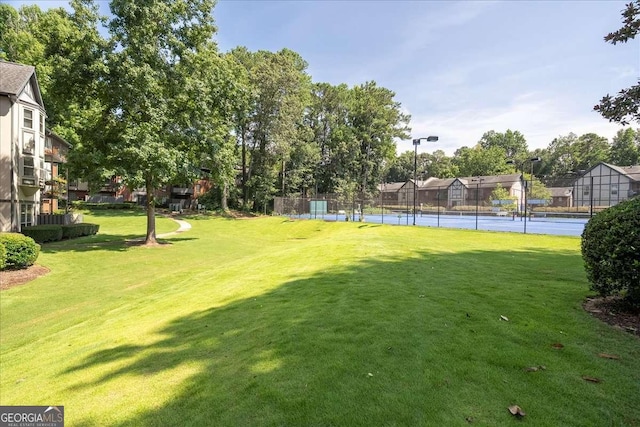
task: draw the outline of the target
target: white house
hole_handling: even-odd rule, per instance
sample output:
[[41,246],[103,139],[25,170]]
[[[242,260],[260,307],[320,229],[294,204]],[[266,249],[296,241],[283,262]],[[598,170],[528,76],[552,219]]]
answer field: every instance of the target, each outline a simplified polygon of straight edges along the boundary
[[40,211],[41,191],[45,186],[45,127],[46,113],[36,76],[34,67],[0,60],[0,231],[10,231],[19,232],[23,226],[34,225]]

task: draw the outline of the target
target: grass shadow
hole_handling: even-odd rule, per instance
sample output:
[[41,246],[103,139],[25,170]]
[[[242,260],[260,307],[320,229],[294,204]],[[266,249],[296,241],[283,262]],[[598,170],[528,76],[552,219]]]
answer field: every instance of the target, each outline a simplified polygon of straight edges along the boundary
[[[105,250],[110,251],[123,252],[135,247],[144,245],[144,237],[138,234],[120,235],[99,234],[92,236],[88,236],[72,239],[55,242],[46,243],[42,245],[41,250],[44,253],[73,252],[86,252],[98,250],[104,251]],[[181,237],[169,236],[169,237],[157,239],[159,246],[194,240],[198,239],[194,237]]]
[[[593,385],[579,379],[588,367],[610,363],[585,354],[585,342],[598,337],[585,313],[572,306],[584,278],[579,274],[581,262],[576,252],[538,251],[525,252],[482,251],[447,254],[419,253],[412,259],[365,260],[356,265],[290,281],[265,294],[185,315],[158,329],[159,340],[144,346],[133,341],[96,351],[79,364],[65,371],[62,376],[99,367],[102,375],[70,386],[69,392],[103,388],[104,384],[130,377],[153,384],[153,378],[184,366],[197,366],[197,372],[177,384],[171,400],[137,412],[118,426],[287,425],[330,426],[413,425],[465,425],[470,418],[481,425],[510,425],[512,419],[506,408],[516,400],[539,425],[599,425],[640,419],[640,410],[634,403],[635,380],[624,373],[607,372],[614,387],[606,393],[593,393]],[[516,272],[495,266],[514,264],[514,256],[527,257]],[[561,352],[550,347],[563,329],[565,349]],[[535,376],[522,369],[532,365],[546,365],[546,371]],[[85,419],[77,425],[92,425],[100,420]],[[510,322],[500,320],[500,315],[508,315]]]

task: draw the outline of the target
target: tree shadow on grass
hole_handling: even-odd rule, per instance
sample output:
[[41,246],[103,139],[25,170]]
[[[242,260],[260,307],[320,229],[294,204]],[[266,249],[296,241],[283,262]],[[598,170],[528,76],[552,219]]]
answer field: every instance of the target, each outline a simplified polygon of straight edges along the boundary
[[[123,235],[97,234],[97,235],[78,238],[49,243],[42,245],[41,251],[45,253],[72,252],[86,252],[99,250],[106,251],[124,252],[136,247],[144,245],[144,238],[137,234]],[[173,237],[161,238],[157,239],[159,244],[158,246],[169,245],[184,241],[195,240],[198,238],[192,237]]]
[[[175,320],[158,330],[159,340],[147,346],[135,341],[95,352],[61,376],[97,368],[104,375],[68,386],[69,393],[93,389],[132,377],[154,387],[173,387],[172,399],[155,403],[153,408],[132,410],[129,418],[118,426],[178,425],[183,426],[313,425],[324,426],[418,425],[465,425],[467,418],[484,425],[507,424],[512,422],[506,408],[517,400],[538,422],[559,425],[583,425],[606,411],[611,420],[622,421],[613,409],[602,410],[621,396],[589,395],[591,384],[567,383],[560,369],[573,369],[565,354],[550,348],[560,326],[570,331],[582,316],[571,309],[578,288],[584,286],[580,256],[575,253],[534,251],[515,254],[503,251],[448,254],[419,253],[412,259],[365,260],[359,264],[284,283],[270,292],[192,313]],[[198,372],[176,383],[153,384],[154,379],[177,368],[196,366]],[[560,396],[584,392],[579,404],[566,405]],[[522,370],[534,364],[547,365],[547,372],[536,376]],[[103,420],[85,419],[73,424],[84,426],[104,424]],[[511,322],[500,321],[500,314],[508,314]],[[143,400],[153,400],[142,387]],[[571,347],[569,336],[564,346]]]

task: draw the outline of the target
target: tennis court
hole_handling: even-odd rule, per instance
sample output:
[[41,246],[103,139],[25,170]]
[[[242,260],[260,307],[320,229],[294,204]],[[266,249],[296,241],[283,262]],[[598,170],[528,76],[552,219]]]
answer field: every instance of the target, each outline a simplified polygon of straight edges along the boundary
[[[573,218],[541,217],[524,220],[524,218],[514,218],[510,216],[481,215],[477,216],[473,215],[426,215],[416,214],[415,221],[416,226],[423,226],[466,229],[474,229],[490,231],[556,235],[581,236],[588,218]],[[396,214],[391,213],[382,215],[378,214],[365,214],[365,222],[369,223],[399,225],[413,225],[413,214],[400,213]],[[346,213],[316,215],[310,214],[288,215],[293,218],[300,218],[336,221],[345,221]],[[356,212],[354,220],[359,221],[359,216]]]

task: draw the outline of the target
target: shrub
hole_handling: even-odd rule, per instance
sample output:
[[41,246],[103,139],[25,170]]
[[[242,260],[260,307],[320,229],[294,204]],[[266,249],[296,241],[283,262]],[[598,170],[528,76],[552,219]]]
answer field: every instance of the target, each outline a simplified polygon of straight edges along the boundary
[[93,203],[82,201],[75,201],[71,202],[72,207],[77,210],[114,210],[118,209],[127,210],[143,209],[143,207],[136,205],[138,204],[128,202],[114,203]]
[[95,235],[99,229],[99,225],[95,224],[87,223],[81,223],[77,224],[73,224],[67,225],[62,226],[63,238],[74,238],[84,236]]
[[39,243],[44,243],[54,241],[58,241],[62,239],[63,234],[61,225],[37,225],[35,226],[23,227],[21,232],[25,235],[30,237],[34,240]]
[[31,238],[18,233],[0,233],[0,247],[4,247],[6,251],[5,261],[3,269],[18,269],[27,267],[34,264],[40,252],[40,246]]
[[587,224],[582,234],[582,254],[591,289],[603,296],[623,293],[628,302],[634,305],[640,305],[640,196],[620,203],[594,215]]
[[0,242],[0,270],[2,270],[4,269],[6,265],[6,261],[7,255],[6,248],[2,242]]

